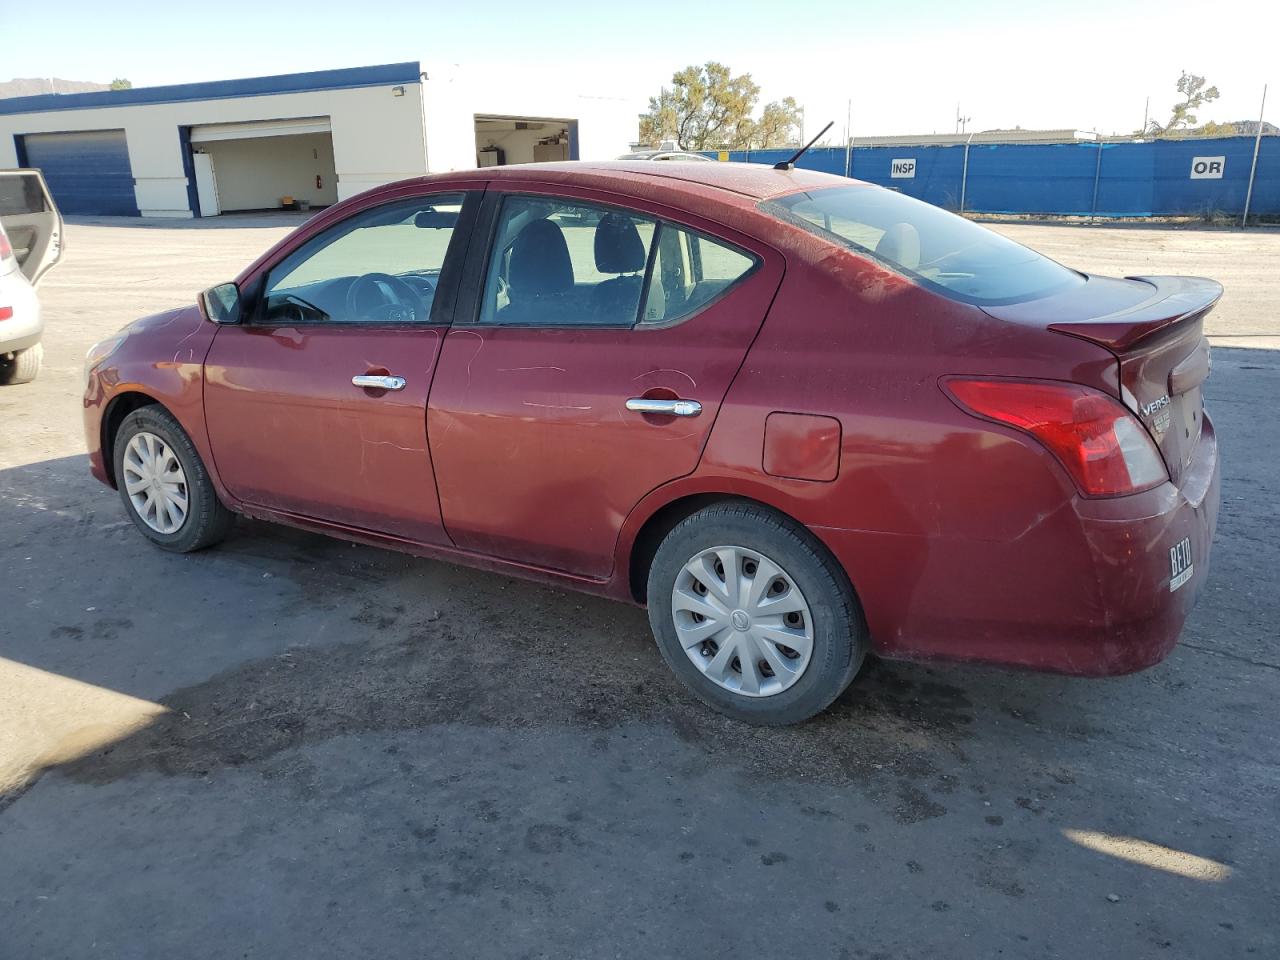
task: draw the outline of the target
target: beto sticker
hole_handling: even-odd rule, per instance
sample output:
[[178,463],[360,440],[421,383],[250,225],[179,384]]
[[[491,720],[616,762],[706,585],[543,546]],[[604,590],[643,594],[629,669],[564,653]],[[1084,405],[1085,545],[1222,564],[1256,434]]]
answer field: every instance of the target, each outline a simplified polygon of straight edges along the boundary
[[1190,538],[1184,538],[1170,549],[1171,573],[1170,592],[1175,591],[1191,579],[1194,569],[1192,558]]

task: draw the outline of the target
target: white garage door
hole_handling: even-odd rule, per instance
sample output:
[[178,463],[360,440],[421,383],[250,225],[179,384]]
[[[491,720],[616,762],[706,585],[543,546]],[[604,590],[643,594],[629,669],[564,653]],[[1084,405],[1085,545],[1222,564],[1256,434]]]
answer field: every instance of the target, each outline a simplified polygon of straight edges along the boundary
[[198,125],[191,128],[190,142],[194,144],[217,141],[291,135],[331,133],[331,123],[329,117],[316,117],[217,124]]

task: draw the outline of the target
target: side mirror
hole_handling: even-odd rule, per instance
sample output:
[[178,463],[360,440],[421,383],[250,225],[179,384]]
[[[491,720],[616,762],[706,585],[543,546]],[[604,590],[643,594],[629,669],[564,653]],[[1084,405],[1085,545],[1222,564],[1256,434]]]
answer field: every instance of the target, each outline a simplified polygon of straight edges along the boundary
[[200,294],[200,300],[206,314],[211,321],[221,324],[235,324],[241,321],[241,299],[239,290],[235,283],[229,282],[212,287]]

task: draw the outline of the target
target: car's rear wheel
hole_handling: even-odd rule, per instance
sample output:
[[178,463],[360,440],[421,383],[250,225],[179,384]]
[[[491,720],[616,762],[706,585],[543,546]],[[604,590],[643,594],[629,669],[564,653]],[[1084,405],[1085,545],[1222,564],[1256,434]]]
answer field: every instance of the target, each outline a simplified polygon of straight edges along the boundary
[[0,384],[11,385],[32,382],[38,375],[42,366],[43,354],[43,343],[37,343],[29,347],[16,351],[10,360],[0,359]]
[[778,725],[803,721],[829,706],[848,686],[864,659],[868,643],[862,613],[852,589],[835,560],[807,531],[775,512],[751,503],[724,503],[701,510],[677,525],[660,544],[650,569],[647,594],[650,623],[662,654],[671,668],[699,699],[730,717],[757,724]]
[[209,476],[191,440],[173,416],[161,407],[153,405],[134,410],[122,421],[114,443],[115,480],[130,518],[143,535],[161,548],[175,552],[190,552],[210,546],[225,538],[233,522],[233,514],[219,501]]

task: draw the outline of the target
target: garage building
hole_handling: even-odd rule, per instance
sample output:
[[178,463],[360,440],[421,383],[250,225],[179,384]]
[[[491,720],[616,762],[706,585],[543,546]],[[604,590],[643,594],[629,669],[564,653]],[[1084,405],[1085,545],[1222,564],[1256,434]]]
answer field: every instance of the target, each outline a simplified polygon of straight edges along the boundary
[[281,208],[283,201],[316,209],[381,184],[431,172],[560,159],[603,159],[624,152],[635,131],[635,113],[624,102],[560,92],[556,85],[538,95],[491,79],[485,70],[472,83],[461,67],[449,67],[433,78],[412,62],[255,78],[64,95],[52,94],[0,100],[0,167],[40,167],[63,213],[181,218]]

